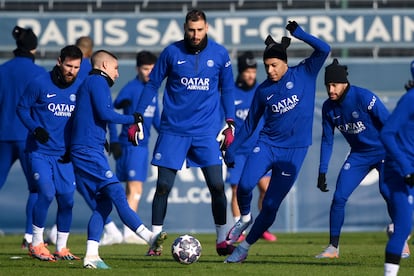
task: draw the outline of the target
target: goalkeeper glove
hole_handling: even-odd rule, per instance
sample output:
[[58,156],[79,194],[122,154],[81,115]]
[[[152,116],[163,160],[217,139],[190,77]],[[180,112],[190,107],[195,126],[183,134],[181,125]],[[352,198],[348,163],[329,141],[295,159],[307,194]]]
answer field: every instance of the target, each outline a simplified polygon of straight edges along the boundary
[[216,139],[220,144],[220,150],[225,152],[234,140],[235,128],[235,124],[233,120],[231,119],[227,119],[226,121],[226,125],[219,133]]
[[135,119],[135,120],[134,124],[129,127],[128,132],[128,139],[134,146],[138,146],[139,144],[139,140],[143,140],[144,139],[143,124],[143,118],[141,114],[139,113],[134,113],[133,115]]
[[45,129],[41,127],[37,127],[34,131],[33,134],[36,140],[38,140],[41,144],[45,144],[49,139],[49,134]]
[[319,173],[318,177],[317,188],[318,188],[323,192],[328,192],[329,190],[328,188],[327,190],[326,175],[325,173]]
[[412,188],[414,187],[414,173],[413,173],[406,175],[404,178],[404,182],[409,186]]

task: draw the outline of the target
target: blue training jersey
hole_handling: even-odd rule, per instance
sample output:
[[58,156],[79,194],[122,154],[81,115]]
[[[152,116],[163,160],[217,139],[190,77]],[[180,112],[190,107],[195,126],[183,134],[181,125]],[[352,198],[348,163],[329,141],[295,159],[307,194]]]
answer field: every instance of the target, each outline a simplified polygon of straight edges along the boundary
[[319,173],[327,173],[329,162],[332,152],[335,128],[339,130],[351,147],[351,152],[382,152],[386,153],[383,145],[379,138],[379,134],[386,120],[388,119],[389,113],[387,109],[380,99],[372,92],[366,89],[350,85],[341,100],[337,101],[333,101],[329,99],[324,102],[322,109],[322,133],[320,162]]
[[312,131],[316,84],[317,75],[329,54],[330,50],[330,46],[326,43],[311,35],[306,33],[299,27],[293,32],[293,36],[305,42],[314,48],[314,50],[310,57],[304,60],[296,66],[290,67],[284,75],[279,81],[275,82],[268,79],[261,83],[257,90],[247,117],[241,129],[236,132],[235,139],[227,151],[235,153],[241,144],[252,135],[257,127],[262,116],[264,116],[265,120],[264,125],[259,135],[259,140],[271,146],[286,148],[306,147],[312,144]]
[[[246,118],[249,112],[250,106],[255,94],[256,90],[259,85],[256,83],[252,88],[248,90],[244,90],[236,86],[235,87],[234,99],[235,111],[235,120],[236,136],[237,134],[237,130],[241,129]],[[250,153],[258,139],[260,131],[263,125],[263,120],[260,120],[259,124],[255,131],[249,139],[242,144],[238,150],[238,154],[245,154]]]
[[[17,113],[20,118],[29,131],[27,138],[26,150],[29,152],[35,151],[47,155],[63,155],[69,147],[70,133],[70,120],[76,104],[76,96],[81,80],[76,79],[74,83],[66,88],[60,88],[53,83],[51,76],[51,72],[42,75],[31,82],[28,86],[25,92],[21,98],[17,108]],[[49,134],[49,140],[44,145],[35,139],[33,132],[38,127],[43,127]]]
[[92,74],[87,77],[80,86],[77,98],[77,102],[76,109],[73,116],[73,124],[71,144],[100,149],[104,147],[106,139],[106,133],[107,123],[126,124],[132,124],[134,121],[134,116],[130,115],[125,115],[115,112],[113,108],[111,94],[109,86],[104,76],[97,74]]
[[16,108],[20,99],[24,92],[29,82],[38,76],[47,73],[45,69],[35,64],[31,58],[18,56],[0,65],[0,141],[25,141],[27,137],[28,131],[19,118],[16,113]]
[[223,124],[220,109],[220,100],[223,106],[226,119],[234,119],[234,82],[231,62],[227,51],[224,47],[209,39],[206,48],[196,54],[192,54],[187,51],[183,40],[174,43],[165,48],[160,55],[150,75],[150,80],[146,85],[138,106],[137,112],[143,113],[157,92],[163,80],[167,78],[163,99],[163,108],[161,116],[160,132],[183,136],[217,135]]
[[[137,77],[130,81],[122,88],[114,102],[114,107],[118,109],[122,108],[122,103],[125,101],[129,101],[129,105],[123,108],[123,114],[133,114],[137,109],[137,105],[142,94],[144,89],[145,84],[143,83]],[[160,121],[160,117],[158,107],[158,97],[154,96],[152,100],[145,110],[142,114],[144,118],[144,122],[143,126],[145,135],[144,134],[144,139],[139,141],[139,146],[144,146],[148,145],[150,135],[151,125],[159,132]],[[119,136],[119,142],[128,145],[132,145],[128,140],[128,131],[129,125],[122,125],[121,132]]]
[[401,176],[405,176],[414,172],[414,110],[412,106],[414,99],[414,87],[400,98],[394,110],[389,117],[382,129],[381,134],[381,139],[387,151],[387,157],[394,161],[387,164],[394,166],[401,174]]

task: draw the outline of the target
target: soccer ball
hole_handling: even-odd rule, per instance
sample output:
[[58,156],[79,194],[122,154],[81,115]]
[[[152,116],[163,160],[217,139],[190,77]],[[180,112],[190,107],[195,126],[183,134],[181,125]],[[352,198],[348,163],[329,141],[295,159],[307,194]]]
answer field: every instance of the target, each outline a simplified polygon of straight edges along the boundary
[[196,238],[190,235],[182,235],[175,239],[171,247],[172,255],[174,260],[182,264],[191,264],[195,262],[200,258],[202,249],[201,244]]

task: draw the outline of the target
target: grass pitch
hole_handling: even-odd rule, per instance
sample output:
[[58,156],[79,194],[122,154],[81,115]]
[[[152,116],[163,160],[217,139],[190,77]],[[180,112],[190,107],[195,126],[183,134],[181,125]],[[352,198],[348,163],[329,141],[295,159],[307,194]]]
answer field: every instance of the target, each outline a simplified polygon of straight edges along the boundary
[[[182,234],[170,233],[164,247],[164,254],[159,257],[146,257],[147,246],[122,244],[100,247],[100,256],[112,268],[108,270],[89,270],[82,267],[83,261],[60,261],[53,263],[39,261],[28,256],[27,251],[20,248],[22,235],[7,235],[0,237],[0,275],[60,276],[67,275],[180,275],[207,275],[211,276],[232,275],[346,275],[383,275],[384,250],[387,238],[384,232],[343,233],[341,237],[340,258],[331,260],[321,259],[315,259],[315,255],[319,254],[327,245],[328,239],[328,233],[313,233],[277,234],[278,242],[271,243],[261,240],[253,245],[245,262],[241,264],[223,264],[224,257],[218,256],[215,250],[215,234],[193,234],[202,243],[202,254],[198,262],[191,265],[179,264],[172,259],[170,247],[175,238]],[[72,234],[69,239],[68,246],[73,254],[83,257],[85,253],[86,235]],[[414,255],[401,261],[400,276],[407,275],[414,275]],[[54,246],[49,246],[50,251],[54,252]]]

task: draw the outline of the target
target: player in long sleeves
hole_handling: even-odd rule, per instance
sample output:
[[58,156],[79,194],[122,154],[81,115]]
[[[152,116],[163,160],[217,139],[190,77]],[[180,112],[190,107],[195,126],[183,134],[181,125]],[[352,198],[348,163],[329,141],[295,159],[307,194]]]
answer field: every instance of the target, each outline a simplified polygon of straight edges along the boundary
[[[234,95],[235,115],[235,125],[236,129],[242,126],[247,116],[253,98],[258,85],[256,78],[257,74],[257,63],[252,51],[246,51],[238,57],[237,61],[238,75],[236,78]],[[236,164],[233,168],[227,168],[226,182],[230,184],[232,189],[231,206],[231,210],[236,223],[240,218],[240,212],[237,201],[237,188],[243,169],[247,157],[253,150],[260,131],[264,121],[262,119],[254,134],[239,148],[237,156],[235,157],[237,166]],[[261,210],[263,199],[269,183],[271,173],[268,172],[258,181],[257,186],[259,190],[258,205],[258,209]],[[268,231],[265,231],[262,236],[263,239],[273,242],[277,240],[277,237]],[[239,240],[240,241],[244,240],[245,236],[243,233]]]
[[378,96],[366,89],[350,84],[347,77],[348,73],[347,66],[339,64],[338,60],[334,59],[332,63],[325,68],[325,86],[329,98],[322,105],[322,133],[319,172],[317,187],[323,192],[328,192],[326,180],[326,175],[333,148],[335,129],[339,130],[350,146],[350,151],[339,173],[330,209],[330,235],[329,244],[323,252],[316,256],[316,258],[339,258],[339,240],[345,216],[345,207],[348,199],[368,173],[375,168],[379,173],[379,188],[385,200],[388,194],[382,183],[383,166],[385,155],[385,149],[379,138],[380,131],[390,114]]
[[[181,169],[185,159],[188,166],[201,168],[212,198],[212,212],[216,229],[216,250],[219,255],[226,255],[232,252],[233,247],[225,242],[226,228],[227,201],[224,190],[224,183],[222,173],[222,158],[219,145],[215,139],[223,126],[220,102],[222,100],[226,125],[222,138],[224,148],[233,141],[234,119],[234,99],[233,95],[234,83],[231,61],[225,48],[207,37],[208,25],[205,13],[200,10],[190,10],[186,16],[184,26],[184,39],[169,45],[161,53],[150,75],[150,80],[146,85],[138,106],[138,112],[143,113],[146,108],[157,94],[163,80],[167,78],[163,98],[160,131],[155,147],[152,160],[152,164],[158,167],[158,178],[152,206],[152,226],[155,233],[162,230],[166,214],[169,194],[173,186],[177,171]],[[149,248],[148,255],[160,255],[162,251],[157,248]]]
[[[72,221],[72,210],[74,202],[74,193],[76,186],[72,163],[68,159],[72,112],[75,108],[77,90],[81,82],[76,77],[80,68],[82,53],[79,48],[72,44],[61,49],[57,63],[51,71],[40,76],[30,83],[21,98],[17,107],[18,116],[29,131],[26,142],[26,151],[28,155],[28,163],[30,175],[39,194],[33,210],[33,240],[29,248],[29,254],[33,257],[44,261],[67,260],[81,260],[73,254],[66,247]],[[58,208],[56,217],[57,233],[56,251],[52,256],[44,242],[43,237],[48,210],[54,198],[56,198]]]
[[[234,157],[237,153],[238,149],[254,132],[261,118],[265,118],[264,125],[261,131],[253,153],[248,156],[237,191],[237,197],[241,214],[241,218],[230,230],[227,236],[228,243],[235,243],[242,233],[253,223],[252,227],[246,238],[224,262],[229,263],[237,263],[242,262],[246,259],[249,249],[274,222],[280,205],[294,183],[312,140],[312,125],[313,121],[316,84],[317,76],[330,52],[330,45],[307,33],[294,21],[289,21],[286,28],[292,36],[310,45],[314,50],[311,55],[296,66],[288,67],[286,50],[290,43],[290,38],[282,37],[281,43],[275,42],[269,34],[265,42],[266,46],[263,55],[263,60],[268,77],[257,89],[248,114],[242,128],[236,131],[235,139],[226,152],[224,159],[227,166],[234,166]],[[254,222],[251,212],[252,191],[261,177],[271,168],[272,172],[271,179],[262,204],[262,209]]]
[[399,100],[394,110],[389,117],[381,131],[380,136],[386,150],[386,156],[384,168],[384,184],[388,187],[390,194],[389,207],[391,219],[394,224],[394,231],[389,239],[385,249],[385,253],[384,276],[394,276],[398,274],[402,253],[405,246],[407,237],[410,235],[412,227],[414,188],[414,112],[412,105],[414,98],[414,88],[410,88]]
[[[126,183],[126,194],[129,205],[136,213],[138,210],[139,202],[142,194],[143,184],[146,181],[149,164],[149,151],[148,147],[152,126],[158,133],[160,122],[160,118],[158,106],[158,97],[154,96],[150,104],[145,110],[143,114],[144,121],[143,126],[145,135],[143,140],[140,141],[138,147],[133,146],[128,140],[128,131],[129,125],[123,125],[119,137],[118,142],[111,141],[110,145],[111,151],[116,161],[116,174],[119,180]],[[136,66],[137,74],[135,78],[127,83],[120,91],[114,102],[114,107],[123,110],[123,114],[132,114],[137,108],[136,106],[142,94],[145,85],[149,79],[149,75],[155,65],[157,58],[154,54],[148,51],[139,51],[136,56]],[[124,225],[123,241],[126,243],[133,243],[142,244],[143,240],[141,239],[126,226]],[[115,148],[119,144],[119,149]]]
[[0,190],[6,181],[9,171],[18,158],[28,184],[29,195],[27,199],[26,208],[26,221],[25,232],[22,244],[22,249],[27,249],[32,240],[32,230],[33,232],[32,219],[33,207],[37,199],[37,193],[34,187],[29,180],[29,176],[26,161],[26,156],[24,152],[28,131],[16,114],[16,108],[19,100],[29,82],[33,79],[42,74],[46,73],[45,69],[35,64],[35,54],[38,42],[37,37],[31,29],[25,29],[15,25],[11,34],[16,41],[17,48],[13,51],[14,57],[4,63],[0,67],[0,170]]
[[99,241],[103,231],[104,223],[114,205],[123,223],[152,246],[160,247],[167,236],[165,232],[154,234],[146,228],[137,214],[129,207],[123,187],[111,169],[105,154],[106,131],[108,123],[127,124],[142,124],[142,115],[136,113],[129,115],[120,114],[114,111],[111,96],[110,89],[118,75],[118,60],[111,52],[100,50],[93,54],[91,58],[93,69],[84,81],[78,91],[76,110],[73,117],[73,124],[71,140],[71,156],[77,182],[83,182],[95,196],[97,206],[89,220],[88,229],[88,236],[86,254],[84,258],[84,268],[105,269],[109,268],[99,256]]
[[[83,55],[79,72],[78,73],[77,78],[82,81],[87,77],[92,68],[90,59],[93,52],[93,40],[88,36],[81,36],[76,40],[75,45],[81,50]],[[113,221],[109,216],[105,223],[104,229],[104,233],[101,240],[101,245],[109,245],[123,242],[122,241],[122,234]],[[84,183],[77,183],[76,188],[87,204],[91,209],[91,210],[95,209],[96,205],[94,198],[83,184]],[[46,243],[51,244],[56,244],[57,234],[57,228],[56,224],[49,230],[45,230],[48,232],[47,236]]]

